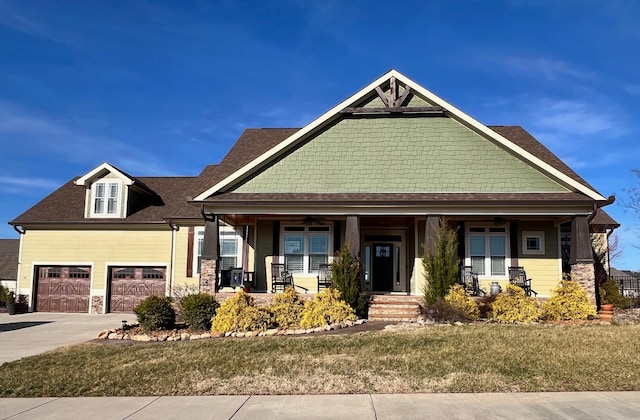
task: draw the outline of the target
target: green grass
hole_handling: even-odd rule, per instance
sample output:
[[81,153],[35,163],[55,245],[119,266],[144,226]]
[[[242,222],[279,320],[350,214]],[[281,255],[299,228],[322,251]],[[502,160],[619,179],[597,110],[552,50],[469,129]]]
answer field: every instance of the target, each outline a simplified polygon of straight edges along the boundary
[[352,335],[254,338],[248,339],[215,339],[190,342],[108,344],[90,343],[58,350],[0,366],[0,396],[32,397],[45,396],[129,396],[162,395],[373,393],[426,392],[487,392],[640,390],[640,326],[510,326],[491,324],[476,324],[461,326],[435,326],[408,332],[371,332]]

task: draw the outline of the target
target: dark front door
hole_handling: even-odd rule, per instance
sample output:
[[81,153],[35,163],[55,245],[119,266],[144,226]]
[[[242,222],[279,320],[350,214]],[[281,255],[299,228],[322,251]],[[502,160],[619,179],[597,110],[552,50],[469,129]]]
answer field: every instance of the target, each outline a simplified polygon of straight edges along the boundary
[[372,289],[375,291],[392,291],[393,287],[394,261],[393,257],[394,243],[373,243],[372,268]]

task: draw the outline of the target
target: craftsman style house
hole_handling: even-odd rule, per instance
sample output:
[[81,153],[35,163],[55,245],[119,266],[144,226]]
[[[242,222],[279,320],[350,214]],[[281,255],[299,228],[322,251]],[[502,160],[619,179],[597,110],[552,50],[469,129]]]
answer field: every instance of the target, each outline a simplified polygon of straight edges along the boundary
[[[106,163],[60,188],[11,222],[21,233],[18,287],[36,310],[95,312],[130,311],[139,300],[150,293],[172,294],[176,287],[189,286],[213,292],[221,285],[243,285],[256,292],[272,292],[271,264],[282,263],[300,292],[316,292],[318,271],[346,241],[360,254],[364,270],[362,288],[369,293],[419,294],[424,277],[421,262],[425,247],[430,245],[441,219],[457,228],[462,265],[473,268],[484,291],[491,283],[508,284],[508,267],[523,266],[539,296],[548,296],[564,272],[572,272],[593,298],[595,291],[592,239],[601,239],[618,224],[599,208],[611,203],[520,126],[486,126],[393,69],[302,128],[247,129],[219,165],[209,165],[196,177],[134,177]],[[228,282],[229,269],[237,267],[241,277],[238,283]]]

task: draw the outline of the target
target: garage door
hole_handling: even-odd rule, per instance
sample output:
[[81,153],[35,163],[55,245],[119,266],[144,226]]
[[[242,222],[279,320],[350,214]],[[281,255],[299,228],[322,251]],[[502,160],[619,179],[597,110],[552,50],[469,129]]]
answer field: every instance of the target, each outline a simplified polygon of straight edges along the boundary
[[36,310],[47,312],[88,312],[89,306],[90,285],[91,277],[91,267],[87,266],[37,266],[38,283],[37,286]]
[[164,296],[166,289],[166,267],[110,267],[110,312],[122,312],[129,313],[133,312],[134,307],[138,305],[142,300],[151,295],[157,295]]

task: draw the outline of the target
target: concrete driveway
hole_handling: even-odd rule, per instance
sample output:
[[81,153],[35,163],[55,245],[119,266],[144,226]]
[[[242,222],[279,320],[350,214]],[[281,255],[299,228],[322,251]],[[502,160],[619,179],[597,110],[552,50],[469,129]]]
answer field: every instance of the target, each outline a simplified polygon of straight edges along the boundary
[[100,330],[121,326],[121,321],[126,319],[128,323],[133,323],[137,320],[134,314],[108,314],[100,315],[36,312],[10,316],[6,313],[0,313],[0,364],[20,359],[24,357],[35,355],[64,346],[85,342],[95,338]]

